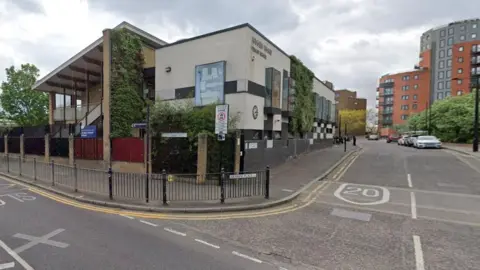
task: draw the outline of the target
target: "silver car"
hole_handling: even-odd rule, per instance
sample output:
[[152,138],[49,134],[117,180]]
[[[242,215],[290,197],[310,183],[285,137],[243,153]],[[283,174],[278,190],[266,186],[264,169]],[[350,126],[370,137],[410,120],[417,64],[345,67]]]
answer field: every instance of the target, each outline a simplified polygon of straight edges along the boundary
[[428,148],[433,148],[440,149],[442,146],[441,141],[437,138],[434,136],[419,136],[414,142],[414,147],[417,148],[423,148],[421,149]]

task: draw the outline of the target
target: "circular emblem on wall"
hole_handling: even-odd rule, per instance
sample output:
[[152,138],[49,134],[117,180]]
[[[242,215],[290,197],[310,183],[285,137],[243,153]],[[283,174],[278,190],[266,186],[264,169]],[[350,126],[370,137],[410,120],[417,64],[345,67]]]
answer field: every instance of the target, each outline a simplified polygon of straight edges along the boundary
[[252,113],[253,119],[257,119],[258,115],[258,108],[255,104],[252,109]]

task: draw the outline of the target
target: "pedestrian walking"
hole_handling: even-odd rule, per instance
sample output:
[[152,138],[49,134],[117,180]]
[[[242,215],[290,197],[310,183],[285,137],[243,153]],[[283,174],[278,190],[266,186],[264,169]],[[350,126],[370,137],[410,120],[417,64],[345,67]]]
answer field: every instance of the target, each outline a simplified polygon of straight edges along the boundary
[[353,146],[356,146],[356,136],[354,135],[352,139],[353,139]]

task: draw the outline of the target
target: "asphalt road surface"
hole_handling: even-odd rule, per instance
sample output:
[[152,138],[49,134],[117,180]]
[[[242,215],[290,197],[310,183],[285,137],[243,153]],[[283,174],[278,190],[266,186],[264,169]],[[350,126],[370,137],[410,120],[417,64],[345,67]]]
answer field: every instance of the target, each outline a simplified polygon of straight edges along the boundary
[[257,259],[247,249],[222,242],[215,242],[200,235],[195,236],[169,226],[168,223],[150,222],[144,220],[112,214],[99,213],[68,206],[37,195],[22,186],[13,184],[0,178],[0,269],[56,269],[80,269],[84,270],[113,269],[239,269],[279,269],[268,262]]
[[333,172],[325,182],[320,184],[316,195],[303,198],[309,204],[294,211],[263,217],[229,220],[207,221],[184,221],[177,228],[205,233],[217,238],[250,248],[263,255],[265,259],[277,260],[291,265],[288,269],[441,269],[480,269],[480,171],[480,160],[445,150],[419,150],[386,143],[382,141],[360,141],[364,150],[358,157],[347,160],[344,166]]

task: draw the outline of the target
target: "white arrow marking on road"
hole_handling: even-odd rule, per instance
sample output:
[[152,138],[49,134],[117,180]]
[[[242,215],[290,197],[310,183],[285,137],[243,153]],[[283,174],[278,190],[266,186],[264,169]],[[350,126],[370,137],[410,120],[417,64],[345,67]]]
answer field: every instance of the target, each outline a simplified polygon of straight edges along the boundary
[[15,267],[15,262],[12,262],[8,263],[0,264],[0,270],[8,269],[11,268]]
[[11,249],[2,241],[0,239],[0,247],[2,248],[13,258],[21,265],[26,269],[24,270],[34,270],[34,268],[32,267],[25,261],[16,253]]

